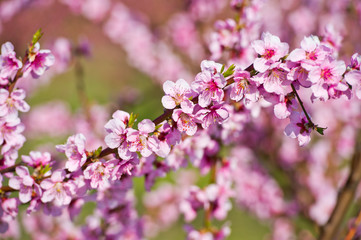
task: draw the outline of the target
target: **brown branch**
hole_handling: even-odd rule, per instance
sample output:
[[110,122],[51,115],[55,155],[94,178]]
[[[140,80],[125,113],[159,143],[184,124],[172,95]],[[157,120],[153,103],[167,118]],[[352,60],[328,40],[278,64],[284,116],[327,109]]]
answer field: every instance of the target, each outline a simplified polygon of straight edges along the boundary
[[354,237],[357,231],[357,230],[361,223],[361,210],[360,210],[358,215],[352,227],[350,228],[348,233],[346,237],[345,236],[345,240],[352,240]]
[[2,186],[0,189],[1,194],[2,193],[9,192],[19,191],[8,186]]
[[10,94],[13,91],[18,80],[19,79],[23,76],[23,70],[26,63],[28,59],[28,50],[26,50],[25,55],[22,62],[22,67],[19,69],[18,70],[15,76],[13,81],[10,83],[8,91],[9,91]]
[[328,240],[339,239],[338,236],[342,221],[354,198],[356,190],[361,179],[361,132],[359,129],[357,136],[355,150],[354,154],[352,158],[351,167],[351,171],[348,178],[346,183],[340,191],[337,198],[337,202],[335,207],[328,221],[321,229],[319,240]]
[[5,168],[0,170],[0,174],[2,174],[10,172],[14,172],[16,168],[17,167],[23,165],[22,163],[17,163],[19,164],[16,164],[10,167]]

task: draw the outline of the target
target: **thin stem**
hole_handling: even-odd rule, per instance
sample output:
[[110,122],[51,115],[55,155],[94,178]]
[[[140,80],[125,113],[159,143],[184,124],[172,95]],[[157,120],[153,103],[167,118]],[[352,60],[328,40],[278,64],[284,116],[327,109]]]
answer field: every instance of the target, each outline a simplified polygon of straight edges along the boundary
[[15,76],[13,81],[10,83],[8,91],[9,91],[9,94],[13,91],[18,80],[19,79],[23,76],[23,69],[28,59],[28,50],[26,50],[25,55],[22,62],[22,67],[19,69],[18,70]]
[[16,164],[10,167],[6,168],[0,170],[0,174],[2,174],[10,172],[14,172],[16,168],[17,167],[23,165],[22,163],[17,163],[19,164]]
[[312,121],[307,112],[304,106],[302,101],[299,96],[293,84],[291,84],[292,89],[294,93],[295,94],[298,101],[303,111],[304,112],[307,119],[309,123],[313,126],[315,126],[315,125]]
[[19,191],[8,186],[3,186],[0,188],[0,192],[4,193],[5,192],[10,192]]
[[164,121],[165,120],[171,117],[173,113],[174,109],[168,109],[164,110],[164,113],[155,119],[153,121],[154,124],[157,125]]

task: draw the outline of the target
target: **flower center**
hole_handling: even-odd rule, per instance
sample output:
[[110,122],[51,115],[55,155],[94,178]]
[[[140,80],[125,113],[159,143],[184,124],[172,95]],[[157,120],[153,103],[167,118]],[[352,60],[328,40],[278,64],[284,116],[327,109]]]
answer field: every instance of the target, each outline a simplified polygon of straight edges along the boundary
[[326,81],[332,78],[333,75],[330,69],[328,68],[324,69],[322,69],[321,72],[321,77]]
[[274,49],[266,49],[265,52],[266,53],[262,56],[267,59],[268,59],[272,58],[275,54],[275,53]]
[[315,52],[316,51],[313,51],[306,54],[306,59],[315,60],[317,60],[317,56]]

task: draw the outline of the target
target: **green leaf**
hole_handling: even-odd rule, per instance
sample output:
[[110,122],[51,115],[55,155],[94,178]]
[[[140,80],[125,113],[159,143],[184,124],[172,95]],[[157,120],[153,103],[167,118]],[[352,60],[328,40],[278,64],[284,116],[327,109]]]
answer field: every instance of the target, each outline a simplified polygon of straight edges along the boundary
[[96,150],[94,151],[94,155],[92,155],[96,158],[99,156],[102,150],[102,146],[101,146]]
[[32,45],[33,46],[40,40],[43,35],[43,33],[41,29],[42,28],[38,29],[34,35],[33,34]]
[[156,126],[155,127],[155,131],[156,131],[164,124],[160,124]]
[[223,73],[225,66],[224,64],[223,64],[220,72]]
[[138,114],[131,113],[129,118],[128,127],[132,127],[136,121],[136,120],[138,116]]
[[50,164],[48,164],[40,170],[41,175],[43,175],[52,169],[52,167],[50,167]]
[[226,78],[232,75],[233,75],[235,67],[236,67],[233,63],[223,74],[224,77]]
[[325,130],[328,128],[316,127],[316,130],[319,134],[324,135],[324,130]]

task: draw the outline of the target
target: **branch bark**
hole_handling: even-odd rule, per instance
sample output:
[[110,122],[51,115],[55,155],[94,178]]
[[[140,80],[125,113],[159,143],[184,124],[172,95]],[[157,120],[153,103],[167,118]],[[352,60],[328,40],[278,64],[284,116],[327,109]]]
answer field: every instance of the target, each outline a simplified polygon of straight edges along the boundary
[[359,130],[357,136],[355,150],[354,154],[352,158],[351,167],[350,173],[346,183],[340,191],[338,195],[337,202],[329,220],[321,229],[319,240],[328,240],[339,239],[338,236],[341,226],[343,220],[351,204],[354,199],[356,190],[359,183],[361,179],[361,130]]

